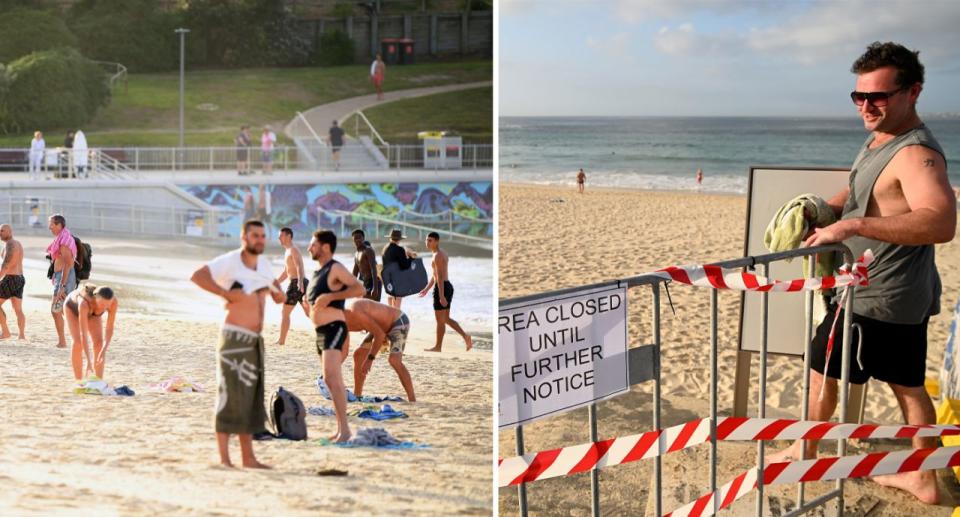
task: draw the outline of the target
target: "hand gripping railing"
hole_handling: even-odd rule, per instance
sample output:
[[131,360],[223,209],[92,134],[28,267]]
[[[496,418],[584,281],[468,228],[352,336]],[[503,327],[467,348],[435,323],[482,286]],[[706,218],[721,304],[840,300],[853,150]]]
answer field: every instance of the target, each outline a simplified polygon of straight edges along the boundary
[[[639,275],[618,281],[630,287],[650,286],[652,295],[652,344],[629,349],[630,385],[653,380],[653,428],[661,431],[661,375],[660,286],[672,282],[659,272]],[[711,493],[717,494],[717,445],[718,351],[718,289],[710,290],[710,439],[710,463],[709,484]],[[771,263],[828,252],[841,252],[847,264],[854,264],[854,258],[848,248],[840,243],[716,262],[709,265],[725,269],[747,268],[752,270],[760,265],[762,277],[768,277]],[[844,313],[839,408],[845,408],[848,402],[852,312],[855,287],[851,284],[849,293],[845,300]],[[766,400],[769,290],[761,292],[761,331],[758,418],[765,418]],[[807,306],[805,317],[805,334],[806,348],[804,356],[802,419],[806,420],[808,413],[810,339],[812,332],[812,312],[813,290],[806,290]],[[596,284],[500,300],[500,307],[532,302],[545,297],[556,297],[610,285],[610,281]],[[802,513],[836,498],[838,502],[838,516],[843,512],[843,479],[838,479],[833,491],[805,504],[801,493],[797,508],[791,515]],[[757,449],[757,498],[756,515],[763,515],[764,440],[759,439]],[[655,515],[663,515],[661,459],[658,453],[654,458],[654,503]],[[595,465],[591,470],[592,513],[596,516],[600,516],[600,497],[599,470]],[[596,404],[591,404],[589,414],[592,443],[598,444]],[[520,513],[525,517],[527,513],[526,482],[521,482],[518,487]],[[516,451],[519,456],[525,455],[524,447],[523,426],[516,426]],[[838,456],[844,456],[846,448],[846,440],[841,438],[838,442]],[[700,508],[705,513],[715,513],[720,503],[717,497],[712,497],[713,510]],[[846,413],[841,409],[838,419],[842,422]],[[815,265],[811,259],[810,272],[812,277]],[[499,485],[504,486],[505,480],[501,479]]]

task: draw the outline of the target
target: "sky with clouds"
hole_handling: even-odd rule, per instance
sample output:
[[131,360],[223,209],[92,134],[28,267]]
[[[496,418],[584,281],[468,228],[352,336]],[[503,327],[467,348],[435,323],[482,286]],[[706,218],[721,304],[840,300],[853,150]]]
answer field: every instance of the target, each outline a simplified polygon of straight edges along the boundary
[[855,116],[848,94],[854,87],[855,78],[849,67],[872,41],[896,41],[919,52],[926,69],[926,83],[917,108],[922,113],[960,113],[960,0],[499,0],[499,114],[507,116],[617,115],[638,116]]

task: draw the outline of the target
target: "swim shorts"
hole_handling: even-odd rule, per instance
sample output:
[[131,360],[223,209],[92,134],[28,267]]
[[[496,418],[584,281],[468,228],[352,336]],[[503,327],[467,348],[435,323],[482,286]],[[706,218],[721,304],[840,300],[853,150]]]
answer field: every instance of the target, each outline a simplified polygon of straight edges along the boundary
[[454,289],[452,285],[449,281],[444,281],[444,294],[447,304],[445,307],[440,304],[440,299],[439,286],[435,285],[433,293],[433,307],[435,311],[440,310],[449,310],[452,302],[452,298],[454,293]]
[[261,159],[263,163],[272,163],[273,160],[272,151],[267,151],[265,150],[261,152]]
[[[872,377],[878,380],[908,387],[920,387],[924,385],[926,362],[928,317],[918,324],[899,324],[885,322],[854,314],[852,320],[860,328],[852,327],[852,337],[850,349],[850,383],[863,384]],[[816,334],[812,342],[811,368],[823,375],[827,343],[836,307],[832,307],[824,320],[816,330]],[[844,310],[841,310],[826,376],[837,379],[841,377]],[[858,352],[864,369],[857,362]]]
[[264,342],[261,336],[249,330],[236,326],[225,324],[222,329],[217,352],[217,380],[219,388],[215,408],[215,432],[235,434],[255,434],[265,430],[266,412],[264,405],[264,379],[263,372]]
[[402,354],[404,351],[406,342],[410,328],[410,321],[406,314],[402,314],[393,324],[387,334],[387,338],[390,343],[390,354]]
[[364,279],[363,284],[365,292],[363,296],[365,298],[380,302],[382,294],[382,281],[378,278],[372,278]]
[[346,323],[343,321],[335,321],[324,325],[316,327],[316,346],[318,354],[322,355],[323,351],[328,350],[342,350],[348,334]]
[[304,289],[302,292],[298,288],[298,279],[290,279],[286,292],[287,299],[286,297],[285,305],[289,305],[294,306],[298,304],[303,300],[308,284],[308,279],[303,279]]
[[[62,271],[54,273],[52,280],[54,289],[51,308],[51,312],[58,313],[62,311],[66,296],[76,288],[77,284],[75,273],[75,271],[72,267],[68,269],[69,273],[66,285],[62,289],[60,284],[62,279]],[[61,291],[64,293],[64,298],[58,300],[57,298]]]
[[25,278],[21,275],[6,275],[0,283],[0,299],[6,299],[15,298],[22,299],[25,282]]

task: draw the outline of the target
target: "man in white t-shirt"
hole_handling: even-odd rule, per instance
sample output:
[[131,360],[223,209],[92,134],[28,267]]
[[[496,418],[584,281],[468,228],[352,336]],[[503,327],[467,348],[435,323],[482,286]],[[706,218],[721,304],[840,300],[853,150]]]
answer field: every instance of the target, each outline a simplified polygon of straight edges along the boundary
[[270,468],[255,459],[252,447],[252,436],[265,430],[267,416],[264,405],[264,342],[260,334],[262,330],[266,295],[268,291],[275,303],[283,303],[285,297],[274,277],[270,263],[262,254],[265,248],[266,236],[263,224],[256,220],[247,220],[244,225],[241,237],[242,247],[217,257],[194,272],[191,280],[201,288],[226,299],[226,314],[217,351],[218,366],[217,379],[219,388],[216,406],[215,427],[221,463],[225,466],[232,467],[229,455],[229,436],[237,433],[240,445],[243,466],[250,468]]

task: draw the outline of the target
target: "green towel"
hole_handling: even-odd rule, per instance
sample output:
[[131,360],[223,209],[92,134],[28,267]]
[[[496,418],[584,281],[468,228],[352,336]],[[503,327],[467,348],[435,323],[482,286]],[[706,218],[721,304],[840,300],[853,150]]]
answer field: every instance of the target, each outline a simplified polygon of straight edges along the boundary
[[[764,244],[769,251],[774,252],[785,251],[795,249],[801,245],[803,237],[808,233],[810,222],[816,227],[824,227],[834,223],[836,219],[833,209],[820,197],[807,193],[796,197],[782,206],[767,226],[764,237]],[[832,275],[834,270],[834,253],[820,253],[818,257],[816,272],[817,277],[823,277]],[[809,257],[804,257],[803,270],[804,277],[808,276],[809,264]],[[805,216],[805,211],[811,217],[809,222]]]

